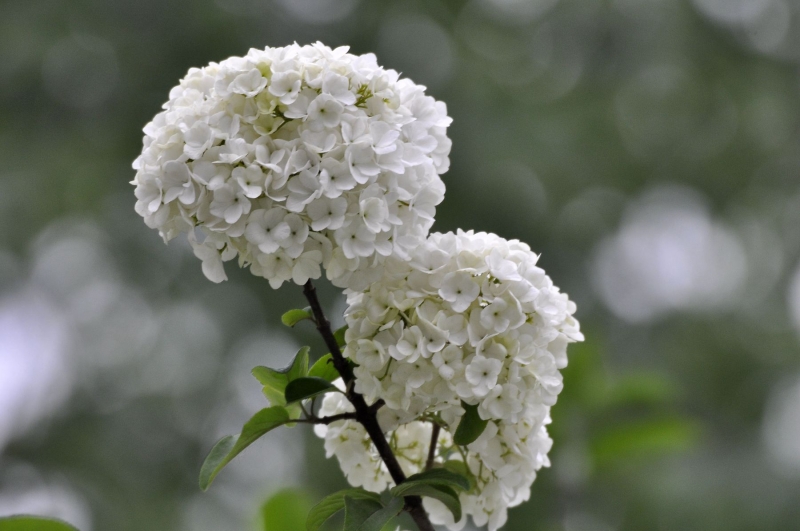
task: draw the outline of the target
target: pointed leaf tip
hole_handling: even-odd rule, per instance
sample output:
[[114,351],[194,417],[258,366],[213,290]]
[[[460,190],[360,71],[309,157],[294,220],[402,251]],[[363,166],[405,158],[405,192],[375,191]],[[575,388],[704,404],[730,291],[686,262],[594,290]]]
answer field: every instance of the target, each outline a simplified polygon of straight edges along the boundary
[[218,473],[235,457],[256,440],[273,429],[284,424],[291,422],[289,412],[283,407],[276,406],[263,409],[257,413],[245,424],[239,437],[229,436],[223,438],[214,446],[201,467],[200,480],[200,488],[206,491]]
[[218,441],[211,450],[201,466],[199,481],[200,490],[206,491],[209,487],[215,476],[219,465],[229,454],[236,442],[237,437],[233,435],[228,435]]
[[289,381],[291,381],[301,377],[305,377],[308,373],[309,357],[310,347],[304,345],[297,353],[291,364],[286,371],[287,376]]

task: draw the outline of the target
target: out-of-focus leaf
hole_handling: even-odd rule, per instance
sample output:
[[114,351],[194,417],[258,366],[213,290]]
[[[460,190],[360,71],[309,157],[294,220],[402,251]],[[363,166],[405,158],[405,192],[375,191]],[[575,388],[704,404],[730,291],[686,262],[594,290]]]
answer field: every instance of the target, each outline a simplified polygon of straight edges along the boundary
[[282,323],[287,326],[293,327],[299,322],[306,319],[313,320],[313,315],[309,307],[302,309],[296,309],[290,310],[283,314],[281,318]]
[[589,341],[570,345],[568,350],[569,364],[562,372],[565,384],[556,406],[561,410],[576,407],[584,411],[594,411],[604,408],[608,394],[608,382],[602,362],[602,353],[595,342]]
[[344,496],[345,510],[345,515],[343,531],[358,531],[363,523],[371,516],[383,508],[382,504],[372,499],[360,498],[355,498],[348,496]]
[[477,405],[469,405],[462,401],[462,406],[466,411],[457,428],[453,439],[456,444],[464,446],[473,442],[482,434],[488,423],[488,421],[480,418],[477,409]]
[[261,507],[262,531],[304,531],[306,527],[306,516],[311,506],[308,496],[302,491],[295,489],[284,489],[271,496]]
[[309,370],[307,375],[310,377],[314,377],[321,378],[329,382],[333,382],[340,377],[340,375],[334,366],[332,360],[332,355],[328,353],[315,362]]
[[326,497],[311,509],[306,520],[306,531],[315,531],[321,527],[323,523],[335,513],[345,508],[345,496],[354,499],[365,499],[380,504],[380,495],[370,492],[360,488],[354,489],[346,489],[338,491]]
[[263,409],[257,413],[245,424],[239,437],[231,444],[233,436],[228,436],[222,439],[214,446],[201,467],[200,478],[200,488],[206,491],[218,473],[237,455],[256,440],[273,429],[291,421],[290,416],[284,407],[277,406]]
[[633,457],[655,454],[685,451],[694,445],[700,436],[701,430],[696,423],[688,419],[671,417],[645,420],[629,423],[614,427],[595,437],[591,446],[593,455],[598,465],[608,464],[618,459],[629,459]]
[[0,531],[78,531],[75,527],[59,520],[25,515],[16,515],[14,516],[0,518]]
[[674,400],[679,395],[678,390],[671,380],[660,374],[653,372],[644,372],[633,374],[629,374],[620,378],[610,387],[606,401],[608,406],[617,406],[640,405],[650,406],[668,403]]
[[390,490],[391,494],[396,497],[407,496],[421,496],[434,498],[444,503],[453,515],[455,521],[461,520],[461,505],[459,497],[456,491],[450,487],[442,486],[436,486],[420,482],[408,483],[403,482]]
[[336,387],[326,380],[321,378],[313,377],[301,377],[292,381],[286,386],[285,397],[287,403],[291,403],[314,397],[315,396],[329,392],[338,391]]

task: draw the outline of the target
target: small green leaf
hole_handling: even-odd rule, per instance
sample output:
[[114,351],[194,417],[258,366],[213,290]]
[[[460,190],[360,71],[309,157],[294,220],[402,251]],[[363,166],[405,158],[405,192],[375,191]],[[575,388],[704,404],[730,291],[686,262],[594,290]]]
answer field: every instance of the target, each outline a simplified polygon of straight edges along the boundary
[[392,497],[386,505],[386,506],[375,512],[364,521],[358,529],[358,531],[381,531],[387,523],[401,512],[404,506],[404,502],[403,498],[397,497]]
[[287,386],[285,392],[285,397],[287,404],[310,398],[322,394],[333,391],[339,391],[336,387],[326,380],[314,377],[303,377],[291,381]]
[[297,353],[291,365],[287,368],[286,372],[289,380],[289,382],[298,378],[307,376],[308,371],[309,353],[310,347],[304,345]]
[[263,366],[258,366],[252,369],[251,373],[263,386],[268,387],[277,391],[283,392],[288,382],[288,377],[286,373]]
[[327,381],[332,382],[341,377],[333,364],[332,354],[328,353],[315,362],[308,372],[308,377],[314,377],[321,378]]
[[458,522],[461,518],[461,505],[458,494],[452,488],[444,486],[435,486],[419,482],[411,483],[404,482],[390,490],[391,494],[396,497],[405,496],[422,496],[434,498],[444,503],[453,515],[455,521]]
[[345,496],[354,499],[361,499],[372,500],[373,502],[380,503],[380,495],[370,492],[360,488],[354,489],[346,489],[338,491],[326,497],[313,507],[309,513],[306,522],[306,531],[317,531],[327,519],[339,511],[345,508]]
[[78,531],[75,527],[59,520],[25,515],[16,515],[14,516],[0,518],[0,531]]
[[200,488],[205,491],[211,483],[216,473],[220,463],[228,456],[236,442],[237,437],[233,435],[228,435],[219,440],[214,446],[209,453],[201,467],[199,480]]
[[218,473],[237,455],[256,440],[271,430],[292,420],[284,407],[275,406],[263,409],[257,413],[244,425],[241,433],[234,443],[230,444],[233,436],[225,437],[214,446],[201,467],[200,480],[200,488],[206,491]]
[[282,323],[287,326],[293,327],[299,322],[306,319],[313,320],[313,315],[309,307],[302,309],[296,309],[290,310],[283,314],[281,318]]
[[263,392],[272,406],[285,406],[286,402],[284,398],[285,389],[289,382],[299,377],[304,377],[308,371],[308,359],[309,347],[302,347],[295,356],[291,364],[286,368],[278,370],[263,366],[258,366],[252,369],[252,375],[263,385]]
[[470,486],[469,480],[465,476],[443,468],[433,468],[431,469],[411,476],[402,484],[413,483],[422,483],[434,486],[443,486],[465,490],[469,490]]
[[346,345],[345,334],[348,328],[348,324],[334,331],[334,337],[338,346],[342,348]]
[[267,386],[263,386],[262,391],[264,395],[268,400],[271,406],[286,406],[286,402],[284,392],[285,388],[284,386],[284,390],[278,390],[274,388]]
[[262,531],[305,531],[305,519],[311,505],[307,495],[302,491],[295,489],[283,489],[272,495],[261,507]]
[[383,508],[381,503],[372,499],[357,498],[353,498],[349,496],[344,496],[345,510],[345,515],[343,531],[358,531],[368,518]]
[[488,420],[481,419],[477,410],[477,405],[469,405],[462,401],[461,405],[466,411],[457,428],[453,439],[455,444],[465,446],[473,442],[482,434],[488,423]]

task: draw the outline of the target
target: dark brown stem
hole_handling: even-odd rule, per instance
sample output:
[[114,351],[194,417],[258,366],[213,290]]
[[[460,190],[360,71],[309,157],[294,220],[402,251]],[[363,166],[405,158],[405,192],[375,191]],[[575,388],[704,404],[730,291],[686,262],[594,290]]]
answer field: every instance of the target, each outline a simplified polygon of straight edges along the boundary
[[356,415],[352,413],[342,413],[344,414],[331,415],[333,416],[320,417],[312,416],[308,415],[307,418],[301,419],[292,420],[292,422],[300,423],[315,424],[323,424],[327,425],[337,421],[344,420],[356,420]]
[[425,470],[428,470],[432,468],[434,462],[436,451],[438,439],[440,431],[440,425],[434,422],[432,429],[431,440],[427,459],[426,463]]
[[[334,366],[342,377],[345,383],[347,397],[355,409],[356,420],[363,425],[387,468],[394,482],[398,485],[405,481],[406,477],[390,447],[383,432],[378,423],[375,409],[368,405],[362,395],[354,390],[355,377],[348,361],[343,357],[321,305],[316,294],[316,290],[310,279],[304,286],[303,292],[310,305],[318,331],[322,337],[331,354]],[[407,509],[420,531],[435,531],[423,507],[421,498],[417,496],[407,496],[405,500]]]

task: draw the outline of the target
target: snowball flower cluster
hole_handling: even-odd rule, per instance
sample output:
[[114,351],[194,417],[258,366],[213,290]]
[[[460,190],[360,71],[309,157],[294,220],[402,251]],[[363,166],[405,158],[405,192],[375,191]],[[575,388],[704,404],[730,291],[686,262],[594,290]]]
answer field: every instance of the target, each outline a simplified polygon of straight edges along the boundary
[[346,47],[334,49],[320,44],[251,50],[245,57],[235,57],[198,69],[194,67],[172,91],[164,109],[144,129],[144,152],[135,160],[136,211],[167,240],[186,232],[207,277],[216,283],[226,279],[223,262],[238,256],[240,264],[266,279],[276,288],[289,279],[300,285],[321,276],[321,266],[336,286],[358,288],[377,276],[384,258],[391,255],[402,257],[424,241],[433,222],[435,206],[443,200],[444,186],[439,175],[447,170],[451,143],[445,132],[451,122],[444,104],[424,94],[424,88],[378,65],[374,55],[351,55]]
[[[527,500],[538,469],[549,464],[547,455],[552,443],[546,429],[550,410],[563,386],[559,370],[567,365],[566,344],[584,339],[573,316],[575,306],[537,265],[537,257],[524,242],[505,240],[493,234],[461,232],[431,235],[407,260],[389,259],[381,278],[362,292],[349,292],[346,319],[349,326],[344,355],[355,362],[356,388],[370,403],[382,399],[386,403],[379,411],[379,420],[407,475],[423,470],[429,446],[433,421],[441,425],[435,462],[460,461],[471,476],[476,487],[460,495],[465,517],[457,523],[438,500],[423,499],[433,522],[457,531],[465,525],[467,515],[471,515],[475,524],[495,531],[505,523],[508,508]],[[351,484],[378,492],[391,480],[362,426],[354,421],[341,421],[317,428],[329,456],[336,455]],[[476,407],[480,418],[490,421],[480,437],[465,447],[454,445],[452,437],[466,411],[464,406]],[[349,404],[339,396],[329,395],[323,403],[323,413],[334,414],[348,410]]]

